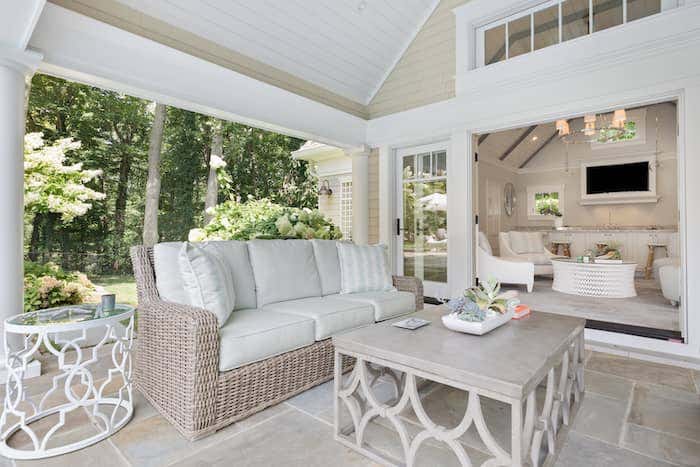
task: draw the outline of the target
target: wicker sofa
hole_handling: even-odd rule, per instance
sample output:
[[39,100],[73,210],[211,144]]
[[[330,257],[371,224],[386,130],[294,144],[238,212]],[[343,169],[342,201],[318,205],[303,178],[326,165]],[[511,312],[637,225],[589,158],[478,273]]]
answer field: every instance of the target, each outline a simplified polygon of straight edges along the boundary
[[[177,301],[177,271],[172,269],[179,243],[160,244],[152,247],[137,246],[130,249],[138,295],[138,334],[135,371],[135,385],[153,406],[189,440],[198,439],[330,379],[333,373],[334,358],[331,334],[414,311],[423,307],[422,281],[411,277],[392,277],[396,291],[338,295],[339,277],[337,254],[333,259],[334,247],[330,241],[276,240],[255,240],[255,245],[248,242],[214,242],[233,269],[237,296],[241,298],[226,324],[221,327],[213,312]],[[278,259],[273,268],[261,258],[260,251]],[[291,254],[278,254],[287,246],[278,242],[290,242]],[[292,327],[276,330],[277,323],[288,323]],[[291,286],[280,285],[286,281],[297,282]],[[270,284],[280,284],[274,291],[270,291]],[[307,259],[311,244],[312,260]]]

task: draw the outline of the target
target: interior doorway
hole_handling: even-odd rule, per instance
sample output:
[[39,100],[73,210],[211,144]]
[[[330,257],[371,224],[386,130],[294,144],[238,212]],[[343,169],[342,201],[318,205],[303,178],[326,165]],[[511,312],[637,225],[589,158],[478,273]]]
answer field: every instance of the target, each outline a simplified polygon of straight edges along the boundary
[[[592,328],[676,341],[684,340],[686,333],[681,259],[679,194],[678,106],[675,99],[647,105],[615,109],[474,136],[477,156],[476,205],[479,222],[477,229],[477,277],[500,274],[498,268],[489,267],[489,258],[494,257],[514,262],[533,262],[534,278],[517,278],[505,288],[518,288],[523,302],[539,310],[585,317]],[[528,281],[533,283],[532,293],[527,293]]]

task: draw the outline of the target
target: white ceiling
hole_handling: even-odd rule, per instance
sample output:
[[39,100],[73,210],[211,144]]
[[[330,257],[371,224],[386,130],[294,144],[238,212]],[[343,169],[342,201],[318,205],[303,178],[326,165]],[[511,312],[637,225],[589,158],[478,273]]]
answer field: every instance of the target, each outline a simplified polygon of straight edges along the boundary
[[369,102],[437,4],[439,0],[148,0],[117,0],[127,6],[291,74],[354,101],[365,104]]

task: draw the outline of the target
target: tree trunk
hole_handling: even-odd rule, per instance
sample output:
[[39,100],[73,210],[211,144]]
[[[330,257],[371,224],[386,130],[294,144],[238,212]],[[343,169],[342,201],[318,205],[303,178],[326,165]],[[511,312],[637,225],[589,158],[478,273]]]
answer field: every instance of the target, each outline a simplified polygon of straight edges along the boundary
[[117,195],[115,203],[114,222],[113,251],[114,263],[113,267],[116,273],[120,269],[121,263],[120,264],[122,246],[125,229],[125,215],[127,200],[127,195],[129,178],[131,167],[131,155],[126,147],[123,151],[119,169],[119,175],[117,191]]
[[211,154],[209,158],[209,166],[206,195],[205,200],[205,224],[209,223],[213,217],[209,210],[212,209],[217,205],[218,199],[218,184],[216,168],[212,167],[211,160],[214,156],[223,159],[223,129],[221,121],[216,120],[213,125],[212,131]]
[[161,182],[160,169],[160,160],[164,125],[166,114],[166,106],[157,102],[155,109],[154,118],[151,130],[148,155],[148,177],[146,187],[146,194],[143,233],[143,244],[146,246],[151,246],[158,242],[159,238],[158,231],[158,224],[159,202]]
[[32,230],[29,248],[28,256],[31,261],[37,261],[38,257],[39,249],[39,245],[41,237],[41,226],[43,219],[43,215],[39,213],[36,213],[32,221]]

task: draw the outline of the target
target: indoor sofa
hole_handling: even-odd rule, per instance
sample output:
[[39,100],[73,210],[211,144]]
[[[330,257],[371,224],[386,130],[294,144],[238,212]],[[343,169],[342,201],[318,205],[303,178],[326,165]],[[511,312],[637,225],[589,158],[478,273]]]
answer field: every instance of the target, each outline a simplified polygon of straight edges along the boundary
[[[156,409],[188,439],[198,439],[329,379],[333,376],[334,354],[331,337],[335,334],[412,312],[423,307],[422,282],[415,278],[386,276],[390,289],[341,294],[341,268],[335,240],[253,240],[248,242],[220,241],[197,244],[208,249],[231,272],[236,305],[225,322],[209,309],[193,306],[185,291],[181,269],[182,242],[162,243],[152,247],[134,246],[131,253],[138,294],[138,349],[135,360],[135,385]],[[344,366],[349,367],[352,363],[345,359]]]

